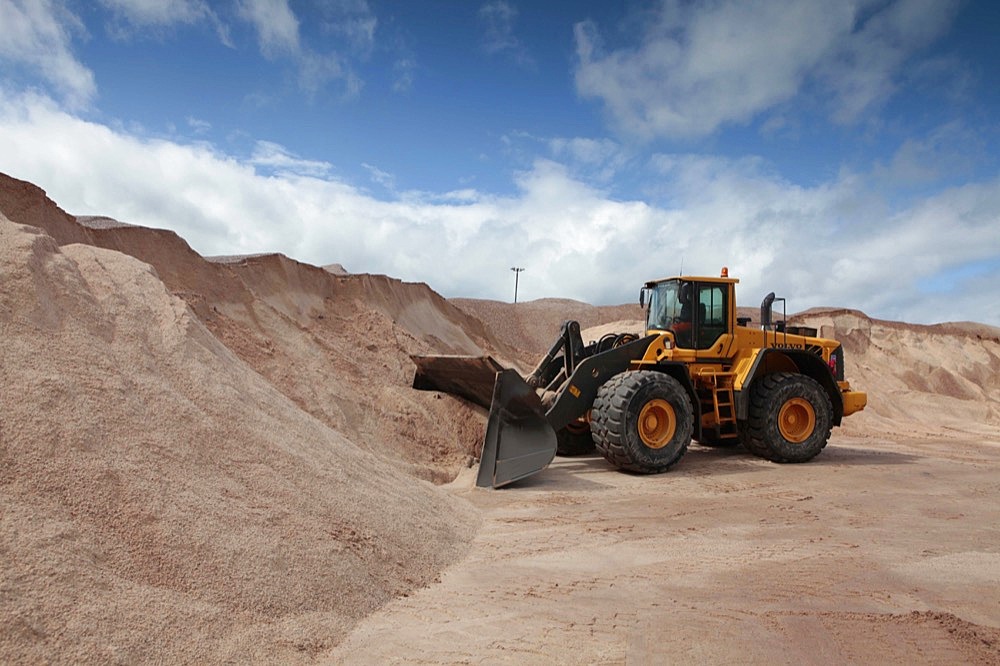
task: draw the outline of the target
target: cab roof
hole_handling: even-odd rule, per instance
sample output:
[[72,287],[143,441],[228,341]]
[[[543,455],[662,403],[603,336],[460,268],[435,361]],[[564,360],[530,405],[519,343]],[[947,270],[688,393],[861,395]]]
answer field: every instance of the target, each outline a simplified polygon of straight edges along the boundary
[[683,275],[685,276],[677,276],[647,281],[644,286],[650,288],[662,283],[670,281],[685,281],[707,283],[730,284],[735,284],[739,283],[739,278],[721,277],[695,276]]

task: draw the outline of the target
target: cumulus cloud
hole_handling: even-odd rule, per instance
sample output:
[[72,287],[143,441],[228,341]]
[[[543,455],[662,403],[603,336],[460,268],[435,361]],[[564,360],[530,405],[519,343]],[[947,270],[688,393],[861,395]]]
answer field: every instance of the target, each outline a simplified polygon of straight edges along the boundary
[[837,122],[850,122],[891,95],[901,66],[950,27],[957,3],[946,0],[863,0],[851,3],[816,0],[700,1],[686,4],[675,0],[661,0],[644,25],[636,43],[605,50],[598,26],[590,21],[575,25],[577,60],[575,79],[579,95],[600,99],[622,131],[644,137],[682,137],[707,135],[723,125],[745,124],[810,89],[829,106],[831,115]]
[[97,92],[94,74],[76,58],[72,51],[72,34],[84,32],[84,28],[78,17],[61,5],[48,0],[0,0],[0,23],[3,27],[3,35],[0,39],[0,59],[24,68],[44,81],[72,108],[82,108],[91,103]]
[[[1000,251],[995,240],[1000,217],[1000,178],[947,190],[896,211],[869,187],[867,174],[846,174],[814,187],[796,186],[774,174],[758,158],[728,159],[692,154],[659,154],[650,162],[647,179],[660,183],[663,205],[615,199],[574,176],[571,168],[559,160],[539,158],[514,176],[515,194],[503,198],[470,189],[444,193],[394,192],[385,200],[335,178],[333,165],[297,156],[278,144],[259,142],[250,157],[231,156],[205,143],[187,144],[146,138],[69,115],[43,95],[0,95],[0,171],[39,184],[60,206],[75,214],[102,214],[132,223],[175,230],[203,255],[277,251],[318,266],[338,262],[358,270],[426,282],[445,295],[511,299],[510,265],[523,266],[518,298],[567,297],[594,303],[632,302],[642,281],[679,272],[714,274],[725,264],[740,280],[741,303],[754,306],[771,289],[788,298],[790,311],[821,305],[855,307],[879,317],[921,322],[971,318],[1000,326],[1000,313],[982,305],[1000,303]],[[601,148],[580,144],[583,154],[601,155]],[[373,179],[387,175],[371,166]]]

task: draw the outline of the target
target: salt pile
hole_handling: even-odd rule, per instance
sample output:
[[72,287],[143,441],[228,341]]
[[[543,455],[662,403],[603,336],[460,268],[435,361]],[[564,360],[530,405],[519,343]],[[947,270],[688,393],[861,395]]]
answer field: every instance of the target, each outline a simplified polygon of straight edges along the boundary
[[171,294],[150,266],[121,253],[78,244],[61,246],[38,228],[19,225],[0,215],[0,374],[0,547],[4,564],[0,572],[0,654],[5,662],[80,662],[304,660],[335,644],[355,621],[394,596],[425,584],[463,553],[478,520],[468,505],[368,454],[288,399],[211,334],[182,299]]

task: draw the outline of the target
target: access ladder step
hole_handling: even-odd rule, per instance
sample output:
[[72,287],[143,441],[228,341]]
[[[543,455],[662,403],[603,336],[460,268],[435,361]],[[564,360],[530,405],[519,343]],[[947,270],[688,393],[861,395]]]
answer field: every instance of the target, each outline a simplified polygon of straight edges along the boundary
[[713,406],[716,418],[719,428],[719,434],[721,438],[725,439],[736,437],[738,433],[735,410],[735,403],[733,391],[731,387],[716,387],[713,393]]

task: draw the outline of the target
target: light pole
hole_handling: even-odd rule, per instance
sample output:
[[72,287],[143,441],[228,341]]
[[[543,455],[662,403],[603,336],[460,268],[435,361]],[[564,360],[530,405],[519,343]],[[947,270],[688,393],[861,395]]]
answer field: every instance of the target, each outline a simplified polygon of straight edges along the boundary
[[511,271],[515,272],[515,282],[514,301],[515,305],[517,303],[517,299],[518,283],[519,273],[525,270],[523,267],[511,267]]

